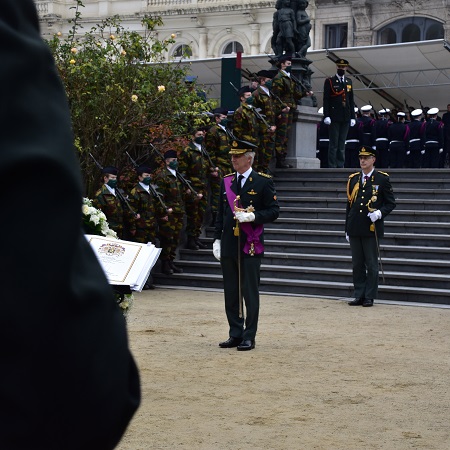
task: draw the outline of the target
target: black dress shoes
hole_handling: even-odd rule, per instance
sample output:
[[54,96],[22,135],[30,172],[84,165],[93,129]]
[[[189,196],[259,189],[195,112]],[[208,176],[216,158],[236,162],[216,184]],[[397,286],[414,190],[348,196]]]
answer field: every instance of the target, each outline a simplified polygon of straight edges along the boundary
[[362,298],[357,298],[359,299],[356,299],[350,302],[348,302],[348,305],[353,306],[358,306],[363,305],[363,302],[366,301]]
[[194,238],[189,236],[188,241],[186,245],[186,248],[192,250],[199,250],[199,247],[196,242]]
[[170,259],[169,264],[174,274],[175,273],[183,273],[183,269],[176,266],[175,265],[172,261]]
[[237,350],[240,351],[245,351],[250,350],[255,348],[255,340],[244,340],[237,346]]
[[239,346],[241,342],[243,342],[241,338],[237,338],[231,337],[230,338],[223,342],[219,343],[219,347],[222,348],[229,348],[238,347],[238,344]]
[[374,303],[373,299],[364,299],[363,303],[362,304],[363,307],[372,307]]
[[170,265],[170,261],[166,260],[162,261],[162,272],[167,275],[171,275],[174,273],[173,270]]
[[200,248],[198,249],[206,249],[207,247],[208,246],[204,244],[198,239],[196,239],[195,241],[196,245]]

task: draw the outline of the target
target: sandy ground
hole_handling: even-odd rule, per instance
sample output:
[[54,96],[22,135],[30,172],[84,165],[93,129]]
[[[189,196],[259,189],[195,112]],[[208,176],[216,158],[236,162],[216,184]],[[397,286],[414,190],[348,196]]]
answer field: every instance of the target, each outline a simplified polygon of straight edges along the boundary
[[292,297],[262,296],[260,321],[255,350],[247,352],[219,348],[217,343],[229,337],[221,293],[164,289],[138,293],[128,320],[131,347],[140,369],[143,398],[142,403],[118,449],[122,450],[153,449],[234,450],[359,449],[404,449],[449,450],[450,443],[450,309],[445,309],[377,304],[372,308],[350,307],[343,301]]

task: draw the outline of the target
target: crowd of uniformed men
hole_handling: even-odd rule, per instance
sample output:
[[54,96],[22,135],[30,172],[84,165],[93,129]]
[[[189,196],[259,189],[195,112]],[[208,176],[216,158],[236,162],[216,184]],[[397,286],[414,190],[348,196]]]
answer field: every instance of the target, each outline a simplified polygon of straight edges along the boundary
[[[169,275],[183,271],[174,264],[177,249],[183,240],[188,249],[195,250],[206,248],[200,239],[202,227],[208,219],[214,225],[219,205],[221,179],[232,171],[229,146],[234,139],[240,139],[254,146],[255,156],[253,167],[257,172],[270,173],[269,164],[274,158],[276,168],[291,168],[286,162],[288,136],[296,106],[301,97],[312,93],[302,91],[290,76],[291,57],[285,56],[278,59],[278,71],[264,70],[258,72],[252,85],[241,88],[238,92],[240,105],[233,114],[231,129],[228,109],[219,107],[212,111],[210,126],[193,129],[189,143],[179,154],[174,150],[168,150],[163,154],[165,163],[161,170],[153,171],[150,166],[142,165],[136,169],[135,186],[127,193],[117,193],[118,169],[114,167],[103,168],[103,185],[95,195],[94,204],[104,212],[111,228],[117,232],[119,238],[145,242],[158,240],[162,250],[161,256],[162,272]],[[444,167],[450,144],[450,105],[441,120],[437,108],[404,112],[385,109],[375,112],[370,104],[354,111],[357,117],[355,126],[349,127],[345,147],[345,168],[360,168],[359,151],[363,148],[372,148],[377,156],[377,168],[433,168]],[[324,117],[318,125],[317,136],[317,155],[323,167],[328,167],[329,129]],[[150,278],[145,288],[153,288]]]
[[[349,127],[345,143],[345,159],[344,168],[359,168],[358,152],[363,147],[375,149],[377,153],[377,168],[443,168],[448,166],[450,150],[450,103],[445,113],[440,117],[438,108],[409,109],[405,112],[397,110],[383,109],[375,111],[372,105],[365,105],[359,109],[355,107],[356,122],[355,126]],[[317,134],[317,155],[323,168],[329,167],[329,126],[325,122],[325,116],[318,125]],[[318,113],[323,113],[322,107]]]

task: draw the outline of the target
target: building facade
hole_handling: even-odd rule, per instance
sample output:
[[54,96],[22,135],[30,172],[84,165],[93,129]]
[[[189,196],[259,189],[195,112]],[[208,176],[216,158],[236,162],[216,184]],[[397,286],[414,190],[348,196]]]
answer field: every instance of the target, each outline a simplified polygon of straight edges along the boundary
[[[125,27],[134,30],[140,30],[140,20],[144,15],[161,16],[164,22],[157,34],[161,40],[176,34],[176,42],[169,50],[166,56],[168,60],[184,58],[199,59],[215,58],[235,54],[240,51],[245,55],[256,55],[271,54],[272,21],[275,10],[275,1],[240,0],[84,0],[81,10],[83,27],[87,30],[101,20],[116,15],[120,16]],[[330,48],[353,47],[448,38],[450,34],[448,17],[450,12],[450,0],[379,0],[311,0],[307,9],[311,22],[311,50]],[[67,22],[74,14],[75,0],[36,0],[43,37],[48,38],[56,32],[68,33],[71,25]]]

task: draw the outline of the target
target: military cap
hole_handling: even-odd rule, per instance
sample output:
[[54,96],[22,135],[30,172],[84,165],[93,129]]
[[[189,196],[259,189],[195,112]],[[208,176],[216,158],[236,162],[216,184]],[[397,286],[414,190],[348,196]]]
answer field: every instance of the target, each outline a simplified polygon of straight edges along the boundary
[[167,150],[164,154],[164,158],[166,159],[173,158],[177,158],[177,152],[174,150]]
[[252,91],[250,87],[248,86],[244,86],[240,88],[238,92],[238,96],[240,97],[244,95],[244,93],[249,92],[251,93]]
[[273,78],[273,72],[272,72],[268,70],[261,70],[255,74],[259,77],[268,78]]
[[384,114],[388,114],[390,111],[391,110],[387,108],[385,109],[381,109],[379,112],[379,114],[384,115]]
[[435,108],[430,108],[427,113],[429,115],[434,115],[438,114],[439,110],[439,108],[433,107]]
[[407,115],[403,112],[399,111],[398,113],[397,111],[397,116],[404,117]]
[[372,105],[365,105],[363,106],[359,109],[363,112],[367,112],[372,110]]
[[231,148],[229,152],[230,155],[239,155],[243,154],[247,152],[255,152],[255,151],[257,147],[256,145],[247,141],[242,140],[238,139],[234,139],[231,143]]
[[319,107],[318,114],[323,114],[323,107],[321,107],[320,109]]
[[347,60],[343,59],[338,59],[340,60],[337,60],[335,64],[338,66],[345,66],[345,67],[349,66],[349,62]]
[[142,175],[142,173],[151,173],[151,168],[149,166],[145,165],[141,165],[135,169],[138,175]]
[[357,113],[359,109],[357,108],[359,107],[355,107],[354,110],[355,113]]
[[213,115],[214,114],[228,115],[228,110],[227,108],[219,107],[212,110]]
[[289,54],[285,54],[278,58],[278,59],[276,64],[278,68],[282,63],[283,63],[287,61],[292,61],[292,56]]
[[184,78],[185,83],[191,83],[195,82],[197,78],[196,76],[189,75],[185,76],[185,80]]
[[375,150],[370,147],[366,147],[362,146],[359,152],[359,156],[372,156],[376,157],[377,155],[377,154],[376,150]]
[[103,174],[108,174],[115,175],[117,176],[119,171],[118,170],[116,167],[111,166],[107,166],[103,168],[102,171]]
[[411,112],[410,115],[414,117],[421,115],[423,113],[422,109],[418,108],[420,109],[416,109]]

